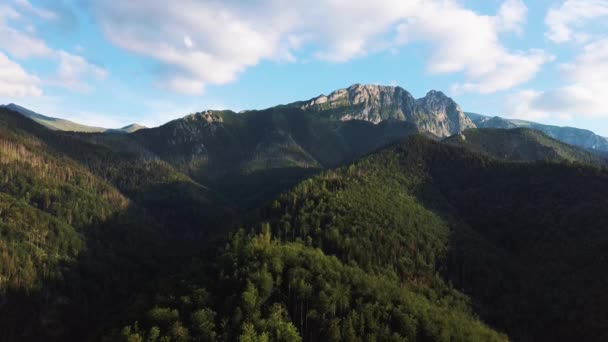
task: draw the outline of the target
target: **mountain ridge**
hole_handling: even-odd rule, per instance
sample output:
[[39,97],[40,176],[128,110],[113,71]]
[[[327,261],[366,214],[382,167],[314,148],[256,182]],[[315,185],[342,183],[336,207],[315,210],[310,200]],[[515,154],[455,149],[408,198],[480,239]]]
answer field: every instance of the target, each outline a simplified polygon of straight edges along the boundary
[[347,88],[335,90],[328,95],[321,95],[306,101],[295,102],[290,105],[306,110],[324,113],[332,118],[343,121],[355,119],[371,122],[376,124],[384,120],[391,119],[412,122],[422,130],[432,133],[440,137],[446,137],[475,126],[465,114],[457,103],[440,91],[431,90],[422,98],[416,99],[406,90],[397,86],[390,86],[354,84]]
[[52,130],[90,133],[130,133],[147,127],[143,126],[134,123],[124,127],[115,129],[84,125],[64,119],[51,117],[35,112],[19,105],[12,103],[4,105],[0,105],[0,108],[6,108],[19,113],[27,117]]
[[540,131],[551,137],[571,145],[586,149],[605,153],[608,152],[608,137],[601,136],[595,133],[590,130],[566,126],[547,125],[524,120],[504,118],[497,116],[492,117],[481,114],[466,112],[465,114],[480,128],[509,128],[526,127]]
[[[359,335],[378,340],[400,339],[437,341],[542,340],[606,340],[604,274],[606,260],[600,257],[608,244],[604,195],[608,189],[608,169],[597,167],[578,155],[588,153],[530,129],[469,129],[442,140],[411,122],[392,118],[375,123],[363,120],[335,120],[313,111],[284,106],[240,114],[230,111],[201,111],[158,127],[127,134],[93,134],[50,130],[20,113],[0,107],[0,190],[10,196],[0,195],[0,264],[18,293],[10,292],[0,311],[0,334],[6,341],[24,340],[230,340],[245,339],[355,341]],[[448,141],[462,136],[472,144],[452,147]],[[445,107],[427,102],[428,109]]]
[[[372,84],[357,84],[330,92],[328,95],[319,95],[308,100],[292,102],[286,105],[278,105],[267,109],[297,108],[319,114],[326,118],[340,121],[361,120],[376,124],[386,120],[395,120],[411,122],[422,132],[426,132],[441,138],[445,138],[471,128],[499,128],[510,129],[518,127],[527,127],[535,129],[563,142],[585,149],[608,153],[608,138],[600,136],[589,130],[572,127],[562,127],[515,119],[507,119],[497,116],[492,117],[470,112],[464,112],[456,102],[441,91],[429,90],[424,97],[416,99],[406,90],[398,86],[387,86]],[[108,133],[132,133],[147,127],[136,124],[132,124],[121,128],[111,129],[81,125],[67,120],[49,117],[11,103],[0,107],[12,109],[35,120],[50,129],[79,132]],[[234,114],[245,115],[251,112],[260,112],[260,110],[245,110]],[[193,115],[189,114],[161,125],[162,126],[174,121],[185,119]],[[211,113],[219,111],[208,110],[200,113]]]
[[527,162],[540,161],[567,162],[576,162],[599,166],[608,166],[608,158],[593,152],[557,140],[538,130],[524,127],[517,127],[509,129],[497,128],[486,128],[468,129],[456,135],[447,138],[441,141],[449,145],[462,147],[481,154],[502,160]]

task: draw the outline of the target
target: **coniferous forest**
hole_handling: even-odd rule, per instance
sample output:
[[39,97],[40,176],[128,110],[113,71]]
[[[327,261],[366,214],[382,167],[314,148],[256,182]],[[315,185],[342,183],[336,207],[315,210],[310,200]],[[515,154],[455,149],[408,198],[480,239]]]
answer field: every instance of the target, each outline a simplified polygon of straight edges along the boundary
[[608,171],[605,156],[568,145],[531,129],[468,129],[443,140],[419,128],[428,123],[388,119],[378,124],[358,120],[341,121],[330,116],[288,105],[237,114],[229,111],[197,113],[156,128],[133,132],[77,133],[49,129],[8,108],[0,108],[0,341],[574,341],[608,341],[608,258]]

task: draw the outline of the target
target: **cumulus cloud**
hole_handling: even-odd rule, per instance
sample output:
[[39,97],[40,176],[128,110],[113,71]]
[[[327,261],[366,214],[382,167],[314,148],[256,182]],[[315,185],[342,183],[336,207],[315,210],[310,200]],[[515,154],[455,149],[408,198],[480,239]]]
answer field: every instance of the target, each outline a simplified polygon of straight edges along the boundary
[[0,21],[0,48],[6,51],[15,58],[23,59],[33,57],[48,57],[52,55],[52,50],[41,40],[29,34],[12,28],[7,25],[3,25]]
[[583,42],[590,39],[589,35],[585,32],[580,30],[581,26],[592,20],[604,18],[608,17],[608,1],[604,0],[566,0],[560,6],[550,9],[544,21],[548,27],[548,31],[546,35],[549,39],[557,43],[561,43],[571,41],[576,41]]
[[14,98],[18,98],[28,96],[38,96],[42,94],[42,91],[39,86],[41,81],[35,76],[29,74],[18,64],[11,60],[4,54],[0,51],[0,96],[4,96]]
[[573,62],[560,64],[559,69],[566,82],[565,86],[545,91],[527,91],[516,94],[509,99],[507,111],[512,116],[531,118],[571,115],[581,115],[591,117],[608,117],[608,101],[605,96],[608,88],[608,37],[586,44]]
[[69,53],[65,51],[57,51],[56,54],[59,60],[59,64],[57,70],[55,79],[50,82],[74,91],[86,92],[92,90],[91,86],[82,80],[92,77],[96,79],[104,79],[107,75],[107,71],[101,67],[91,64],[87,60],[80,56]]
[[522,26],[525,22],[528,10],[525,4],[520,0],[506,0],[501,6],[497,15],[495,19],[498,30],[507,32],[512,31],[520,33],[522,32]]
[[592,26],[600,25],[599,19],[608,17],[608,0],[565,0],[560,5],[549,10],[545,18],[545,22],[548,28],[546,36],[555,43],[570,43],[579,50],[573,59],[569,62],[558,64],[558,71],[563,81],[563,86],[547,89],[542,91],[528,90],[511,95],[506,102],[506,110],[508,115],[531,119],[554,117],[559,118],[577,116],[596,118],[608,117],[608,102],[606,98],[606,91],[608,87],[608,37],[600,31],[594,30]]
[[416,40],[428,41],[432,46],[432,54],[428,63],[428,68],[431,73],[441,73],[464,72],[467,82],[453,85],[452,92],[469,92],[490,93],[510,88],[530,80],[540,69],[543,64],[552,59],[550,55],[540,50],[510,52],[500,43],[498,33],[502,31],[519,31],[521,25],[524,21],[527,10],[521,0],[505,1],[496,16],[481,16],[452,2],[426,3],[416,14],[398,27],[398,40],[405,42]]
[[19,13],[10,7],[6,5],[0,5],[0,24],[4,23],[6,19],[15,19],[19,17]]
[[[3,93],[8,93],[8,87],[12,84],[15,88],[11,92],[20,96],[36,96],[42,93],[40,85],[47,85],[58,86],[77,91],[88,91],[93,88],[85,81],[90,78],[103,79],[107,74],[106,70],[89,62],[81,56],[72,54],[62,50],[53,49],[47,45],[45,41],[35,36],[35,30],[29,29],[32,25],[27,25],[25,31],[18,30],[10,26],[7,20],[17,19],[22,17],[18,12],[8,6],[0,7],[0,54],[2,50],[16,60],[39,59],[49,60],[57,63],[55,74],[47,77],[41,81],[38,77],[31,76],[17,63],[9,59],[7,55],[2,52],[4,68],[8,68],[9,65],[15,68],[14,73],[8,74],[5,69],[6,78],[1,80],[4,88]],[[31,12],[46,19],[54,18],[52,12],[35,7],[25,0],[15,0],[16,4],[25,11]]]
[[[505,89],[529,80],[550,57],[542,51],[510,51],[499,42],[499,33],[521,32],[528,9],[521,0],[505,0],[495,16],[480,15],[463,7],[459,2],[452,0],[378,0],[373,2],[360,0],[323,0],[312,5],[309,1],[297,0],[286,2],[267,0],[248,2],[238,0],[210,1],[183,0],[178,3],[161,0],[108,1],[90,0],[96,17],[106,37],[114,44],[125,50],[157,60],[163,67],[162,84],[169,89],[190,94],[200,92],[206,84],[223,84],[233,81],[240,73],[264,60],[293,62],[299,58],[312,58],[339,63],[370,54],[391,49],[415,40],[426,42],[432,46],[429,70],[436,73],[464,72],[468,82],[455,87],[462,91],[477,91],[490,92]],[[525,66],[521,70],[515,67],[518,63]]]
[[46,9],[35,7],[27,0],[14,0],[15,4],[25,11],[47,20],[51,20],[56,18],[56,14],[52,11]]

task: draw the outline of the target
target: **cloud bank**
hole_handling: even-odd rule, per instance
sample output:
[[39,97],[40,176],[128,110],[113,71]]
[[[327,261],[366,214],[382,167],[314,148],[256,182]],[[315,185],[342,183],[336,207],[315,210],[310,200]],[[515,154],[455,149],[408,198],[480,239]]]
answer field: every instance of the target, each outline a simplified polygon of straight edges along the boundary
[[479,14],[466,8],[458,1],[444,0],[379,0],[375,1],[355,0],[321,0],[312,5],[309,1],[295,0],[287,2],[275,0],[262,0],[251,2],[236,0],[201,1],[187,0],[176,2],[157,0],[105,1],[91,0],[91,8],[107,39],[124,50],[156,60],[161,66],[159,83],[168,89],[187,94],[199,94],[207,84],[223,84],[234,81],[246,69],[266,60],[288,62],[312,58],[329,62],[338,63],[399,47],[415,41],[422,42],[429,46],[430,58],[427,66],[428,72],[436,74],[462,72],[466,81],[453,87],[455,91],[488,93],[511,88],[530,80],[552,56],[540,50],[512,51],[500,43],[500,35],[510,33],[522,33],[528,9],[521,0],[505,0],[494,16]]
[[[84,57],[70,53],[61,49],[50,48],[45,41],[35,35],[35,30],[31,24],[31,15],[46,20],[53,20],[57,17],[55,13],[49,10],[35,7],[26,0],[13,0],[14,7],[6,5],[0,5],[0,96],[15,98],[31,96],[39,96],[43,94],[43,86],[54,86],[66,88],[75,91],[88,91],[92,89],[87,80],[92,79],[103,79],[108,74],[106,70],[87,61]],[[19,62],[33,59],[50,61],[56,65],[55,74],[42,77],[28,73]]]
[[547,27],[546,37],[556,44],[565,45],[578,51],[571,61],[559,63],[557,71],[565,85],[540,91],[534,90],[525,90],[512,95],[506,102],[506,111],[509,116],[531,119],[539,119],[552,117],[563,118],[569,118],[575,116],[583,116],[591,118],[608,117],[608,101],[605,96],[608,89],[608,34],[601,30],[597,30],[598,25],[606,25],[605,21],[608,17],[608,0],[566,0],[556,7],[549,10],[545,19]]

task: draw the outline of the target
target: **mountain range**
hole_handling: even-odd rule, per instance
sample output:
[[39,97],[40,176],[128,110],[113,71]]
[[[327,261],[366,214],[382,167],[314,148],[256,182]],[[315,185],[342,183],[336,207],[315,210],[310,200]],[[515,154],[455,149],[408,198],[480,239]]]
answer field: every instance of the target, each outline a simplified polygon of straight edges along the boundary
[[0,106],[19,113],[27,117],[52,130],[67,131],[94,133],[107,132],[130,133],[146,127],[136,124],[132,124],[121,128],[113,129],[109,129],[105,128],[88,126],[76,123],[68,120],[50,117],[37,113],[28,109],[12,103]]
[[0,341],[98,340],[103,341],[374,341],[537,341],[608,340],[605,251],[608,245],[608,201],[608,164],[599,141],[593,146],[587,132],[541,125],[466,113],[444,93],[432,90],[419,100],[400,87],[356,85],[311,99],[255,111],[202,111],[154,128],[90,133],[51,118],[12,105],[0,107]]
[[519,127],[530,128],[541,132],[553,138],[568,144],[586,149],[605,153],[608,152],[608,138],[596,134],[591,131],[583,129],[571,127],[563,127],[541,124],[524,120],[512,119],[505,119],[497,116],[491,117],[473,113],[465,113],[475,124],[479,128],[504,128],[506,129]]
[[[337,90],[327,95],[321,95],[309,100],[276,107],[274,109],[290,107],[318,113],[325,118],[344,121],[357,120],[377,124],[384,121],[397,120],[412,123],[422,132],[430,133],[441,138],[447,137],[470,128],[497,128],[508,129],[521,127],[534,129],[567,144],[602,153],[608,153],[608,138],[600,136],[588,130],[571,127],[563,127],[541,124],[529,121],[491,116],[468,112],[463,112],[459,105],[440,91],[431,90],[423,98],[417,99],[401,87],[355,84],[347,88]],[[114,129],[86,126],[66,120],[41,115],[15,104],[9,104],[0,106],[16,111],[51,129],[64,131],[85,132],[118,132],[131,133],[147,127],[136,124]]]

